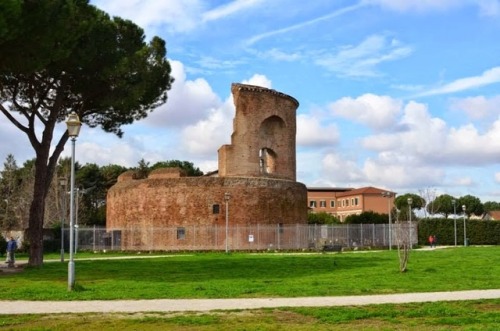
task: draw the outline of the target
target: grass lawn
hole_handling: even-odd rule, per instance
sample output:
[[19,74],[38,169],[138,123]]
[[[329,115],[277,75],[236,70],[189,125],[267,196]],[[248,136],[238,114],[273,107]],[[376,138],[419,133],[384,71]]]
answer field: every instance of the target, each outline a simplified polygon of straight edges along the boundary
[[186,313],[180,314],[170,313],[102,314],[69,314],[0,316],[0,330],[70,330],[74,331],[105,330],[195,330],[199,331],[270,330],[302,331],[343,330],[405,330],[432,331],[465,330],[498,331],[500,324],[500,299],[479,301],[445,302],[391,305],[378,305],[359,307],[303,308],[285,308],[199,313]]
[[[261,253],[255,254],[233,253],[177,254],[151,258],[138,258],[137,254],[131,259],[103,259],[112,256],[123,256],[123,254],[106,254],[78,253],[76,261],[76,291],[67,292],[67,262],[46,262],[42,268],[28,268],[16,273],[0,271],[0,300],[55,300],[201,298],[288,297],[354,295],[500,288],[500,247],[460,247],[427,251],[415,250],[411,252],[408,273],[399,273],[397,251],[343,253],[339,254],[289,254]],[[282,308],[201,313],[65,314],[31,315],[0,315],[0,330],[183,330],[362,330],[500,330],[500,299],[489,300],[382,305],[353,307]],[[94,260],[82,259],[91,257],[100,259]],[[60,259],[55,255],[45,257]]]

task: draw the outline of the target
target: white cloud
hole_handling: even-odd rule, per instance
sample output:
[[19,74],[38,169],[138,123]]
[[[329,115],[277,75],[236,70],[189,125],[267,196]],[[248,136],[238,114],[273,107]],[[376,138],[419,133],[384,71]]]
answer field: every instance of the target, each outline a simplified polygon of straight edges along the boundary
[[172,75],[175,79],[171,89],[168,93],[168,99],[166,104],[158,108],[145,119],[145,122],[153,126],[176,127],[194,123],[207,117],[210,109],[218,107],[222,102],[205,79],[200,78],[193,80],[186,80],[186,76],[183,65],[180,61],[170,60],[172,71]]
[[447,154],[458,164],[471,165],[482,165],[498,163],[500,159],[500,116],[499,119],[492,123],[491,127],[483,133],[479,132],[477,128],[470,124],[457,128],[452,128],[448,135],[447,147],[449,151]]
[[360,123],[377,130],[381,130],[393,126],[398,116],[401,111],[402,103],[401,101],[387,96],[380,96],[372,94],[365,94],[354,99],[350,97],[345,97],[330,104],[329,107],[334,115],[348,119]]
[[190,154],[217,157],[217,150],[224,144],[230,143],[230,138],[232,131],[232,120],[234,116],[234,107],[232,97],[231,95],[224,103],[217,108],[211,109],[209,116],[205,119],[199,121],[195,124],[187,126],[182,132],[182,144],[185,150]]
[[241,81],[243,84],[247,84],[252,85],[259,86],[267,88],[272,88],[272,83],[265,75],[259,74],[254,74],[250,79]]
[[441,12],[447,11],[467,6],[477,6],[479,10],[479,14],[483,16],[498,16],[500,13],[500,4],[498,0],[365,0],[364,3],[368,4],[377,5],[385,9],[401,12],[415,12],[419,13],[440,11]]
[[[365,185],[386,186],[396,188],[404,188],[420,186],[440,186],[449,184],[469,187],[477,184],[471,176],[463,174],[453,181],[447,180],[447,169],[463,166],[481,166],[498,164],[500,157],[500,117],[492,123],[490,127],[483,131],[479,131],[472,123],[457,127],[450,127],[442,119],[434,117],[430,114],[426,105],[412,101],[403,106],[403,116],[395,126],[402,129],[366,136],[361,139],[361,149],[350,145],[347,150],[357,150],[356,156],[365,159],[361,165],[355,162],[352,155],[332,154],[325,154],[323,161],[323,173],[326,180],[340,186],[358,186]],[[352,114],[353,120],[359,121],[358,115]],[[497,173],[495,179],[500,181],[500,173]]]
[[395,61],[401,59],[410,55],[413,51],[411,47],[402,45],[400,42],[394,39],[391,40],[385,36],[379,35],[371,35],[357,45],[346,45],[332,54],[323,54],[317,57],[315,61],[316,64],[330,71],[338,74],[342,76],[359,77],[367,77],[380,75],[376,69],[377,65],[386,62]]
[[424,92],[417,96],[426,96],[444,94],[454,93],[459,92],[466,90],[473,89],[492,84],[500,82],[500,67],[495,67],[485,71],[481,75],[463,78],[458,79],[450,83],[444,85]]
[[235,0],[233,1],[203,13],[202,18],[204,22],[220,19],[234,14],[239,12],[248,10],[264,2],[264,0]]
[[161,1],[153,0],[92,0],[91,2],[99,8],[107,12],[111,15],[129,19],[146,30],[154,30],[163,25],[169,32],[186,32],[195,28],[199,23],[201,14],[205,10],[203,1],[197,0],[182,0],[184,1],[168,0]]
[[494,176],[495,182],[500,184],[500,172],[498,172],[494,174]]
[[[115,141],[109,136],[103,138],[111,143],[103,145],[98,142],[93,142],[86,139],[82,142],[80,142],[76,145],[77,151],[77,155],[76,153],[77,160],[85,160],[85,163],[94,163],[100,165],[113,164],[117,164],[128,167],[136,166],[138,162],[142,157],[140,150],[136,148],[138,146],[131,145],[128,140],[123,140]],[[69,150],[64,153],[64,157],[70,157]],[[143,158],[149,161],[149,158]],[[104,134],[100,134],[101,137]]]
[[233,69],[240,65],[245,63],[245,61],[241,60],[224,60],[218,59],[208,56],[203,56],[198,60],[196,61],[203,69],[207,69],[211,71],[214,70],[220,71],[223,70]]
[[259,57],[265,59],[271,59],[276,61],[293,62],[299,60],[303,58],[303,55],[299,52],[282,51],[282,50],[276,48],[272,48],[272,49],[265,51],[262,52],[250,49],[248,51],[253,54],[254,54]]
[[404,115],[399,124],[407,129],[394,132],[368,136],[362,140],[362,147],[379,153],[379,161],[387,161],[391,159],[417,166],[430,165],[440,166],[451,165],[466,165],[493,164],[500,159],[500,118],[496,121],[484,132],[480,132],[471,123],[457,128],[449,127],[442,119],[431,116],[425,105],[410,101],[405,107]]
[[[365,181],[367,177],[363,173],[359,168],[355,161],[351,160],[344,156],[334,153],[330,153],[326,154],[322,161],[323,169],[323,173],[325,177],[329,180],[338,184],[343,183],[357,183]],[[339,186],[343,186],[342,184]]]
[[388,163],[378,160],[367,159],[363,167],[363,172],[369,182],[378,185],[386,185],[390,187],[400,188],[405,187],[434,185],[443,181],[444,171],[440,168],[429,166],[417,166],[410,163],[400,163],[396,162]]
[[322,125],[319,118],[308,115],[302,114],[297,115],[297,145],[306,146],[332,146],[338,143],[339,138],[339,134],[338,129],[336,125]]
[[[182,132],[182,144],[187,152],[196,155],[217,156],[217,150],[224,144],[230,143],[230,139],[233,127],[232,126],[235,109],[232,96],[231,94],[224,103],[210,109],[208,117],[186,127]],[[266,76],[259,74],[254,74],[251,78],[242,82],[243,84],[247,84],[271,88],[272,83]]]
[[462,99],[453,99],[449,108],[453,110],[464,111],[471,119],[479,119],[491,117],[496,117],[500,115],[500,95],[489,98],[482,96],[470,97]]
[[359,9],[365,6],[364,2],[360,2],[360,3],[350,6],[339,9],[325,15],[306,21],[286,27],[274,30],[268,31],[264,33],[258,34],[246,40],[245,43],[248,46],[252,45],[256,43],[261,40],[290,32],[304,28],[322,21],[329,20],[336,17],[346,14]]
[[496,0],[478,0],[478,5],[480,10],[480,14],[484,16],[499,16],[500,14],[500,1]]
[[378,5],[383,8],[400,12],[418,11],[416,12],[437,11],[435,10],[441,11],[462,6],[466,2],[463,0],[398,0],[365,0],[365,2],[374,5]]
[[475,183],[472,178],[471,178],[467,176],[465,177],[463,177],[457,178],[454,184],[455,184],[458,186],[465,186],[465,187],[469,186],[473,186]]

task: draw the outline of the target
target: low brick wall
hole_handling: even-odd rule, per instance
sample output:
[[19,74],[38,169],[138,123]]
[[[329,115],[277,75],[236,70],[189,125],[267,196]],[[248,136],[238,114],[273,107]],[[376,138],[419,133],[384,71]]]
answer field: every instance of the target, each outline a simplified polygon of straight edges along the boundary
[[[108,191],[107,204],[107,231],[130,228],[135,230],[125,232],[128,238],[122,238],[122,245],[128,242],[134,246],[145,245],[150,238],[150,234],[141,234],[139,228],[188,227],[194,225],[217,225],[223,228],[226,221],[226,204],[224,198],[225,193],[232,195],[228,203],[228,218],[232,225],[273,224],[307,224],[307,190],[304,184],[286,180],[246,177],[181,177],[179,178],[153,178],[138,180],[128,180],[120,181]],[[169,242],[165,242],[165,249],[173,248],[177,243],[171,240],[172,236],[168,235]],[[159,233],[154,238],[155,243],[162,240],[157,237],[163,235]],[[213,243],[213,238],[207,238],[207,242]]]

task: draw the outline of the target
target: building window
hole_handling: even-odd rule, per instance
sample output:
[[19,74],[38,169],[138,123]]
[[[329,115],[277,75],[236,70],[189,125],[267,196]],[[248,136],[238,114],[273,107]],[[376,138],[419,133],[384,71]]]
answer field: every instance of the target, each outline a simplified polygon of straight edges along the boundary
[[310,208],[316,208],[316,201],[314,200],[310,200],[309,205]]
[[355,206],[353,205],[355,205],[355,200],[353,197],[351,200],[351,205]]
[[320,203],[320,207],[322,208],[326,208],[326,201],[325,200],[321,200]]
[[330,202],[330,206],[331,208],[335,208],[335,200],[331,200]]
[[184,240],[185,238],[186,232],[184,227],[178,227],[177,230],[177,239],[180,240]]
[[342,207],[345,207],[345,199],[343,199],[342,202]]
[[219,214],[220,212],[220,206],[219,204],[216,204],[212,205],[212,213],[215,214]]
[[349,199],[346,199],[345,201],[345,205],[348,206],[349,206]]
[[359,198],[356,197],[354,200],[355,200],[355,204],[356,206],[359,205]]

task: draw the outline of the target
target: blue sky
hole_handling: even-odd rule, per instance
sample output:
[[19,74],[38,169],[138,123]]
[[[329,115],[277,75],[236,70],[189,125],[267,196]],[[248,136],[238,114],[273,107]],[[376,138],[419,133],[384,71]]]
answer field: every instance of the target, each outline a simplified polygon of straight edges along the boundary
[[[230,141],[234,108],[230,94],[231,82],[247,83],[273,88],[299,100],[297,140],[297,179],[309,186],[360,187],[369,185],[389,189],[399,193],[450,194],[457,197],[470,194],[480,197],[482,201],[500,201],[500,0],[378,0],[342,1],[318,0],[310,1],[288,0],[90,0],[93,4],[112,15],[129,19],[145,29],[147,40],[156,34],[165,40],[175,79],[167,104],[159,108],[146,119],[125,127],[122,140],[96,129],[83,128],[77,143],[77,159],[80,163],[115,164],[134,167],[142,157],[152,164],[158,161],[176,159],[192,161],[205,172],[217,169],[217,149]],[[13,152],[19,163],[34,156],[26,138],[6,123],[0,123],[0,139],[8,139],[16,144],[0,144],[0,159]],[[63,155],[70,156],[68,147]]]

